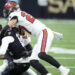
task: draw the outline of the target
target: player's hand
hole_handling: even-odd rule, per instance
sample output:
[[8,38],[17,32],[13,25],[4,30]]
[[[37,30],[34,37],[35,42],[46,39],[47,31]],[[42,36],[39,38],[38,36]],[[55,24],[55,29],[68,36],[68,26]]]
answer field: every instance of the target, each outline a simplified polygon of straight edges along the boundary
[[31,54],[32,53],[28,51],[24,51],[23,53],[23,57],[25,57],[25,58],[30,56]]
[[15,66],[13,61],[9,61],[11,62],[8,62],[8,67],[10,70],[15,68],[13,67]]
[[0,59],[5,59],[5,56],[0,56]]
[[60,40],[64,39],[63,38],[63,34],[62,33],[54,32],[53,32],[55,37]]

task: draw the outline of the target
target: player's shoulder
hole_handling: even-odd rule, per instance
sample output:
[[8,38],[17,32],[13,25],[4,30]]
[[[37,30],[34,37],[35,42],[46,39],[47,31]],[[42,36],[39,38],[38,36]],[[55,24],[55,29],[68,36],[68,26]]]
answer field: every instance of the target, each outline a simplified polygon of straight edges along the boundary
[[12,17],[15,16],[20,16],[18,15],[22,12],[20,11],[15,11],[9,14],[11,15],[8,15]]
[[9,22],[11,19],[15,17],[19,18],[21,14],[22,11],[15,11],[11,13],[10,14],[8,17]]

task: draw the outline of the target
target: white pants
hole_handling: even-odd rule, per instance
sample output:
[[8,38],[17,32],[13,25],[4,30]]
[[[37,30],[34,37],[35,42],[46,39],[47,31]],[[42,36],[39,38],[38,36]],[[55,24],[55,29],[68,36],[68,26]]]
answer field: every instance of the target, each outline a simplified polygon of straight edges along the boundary
[[53,38],[54,38],[54,35],[52,31],[48,28],[47,28],[42,31],[41,32],[38,38],[37,42],[32,51],[33,51],[31,57],[31,59],[35,59],[39,60],[38,54],[41,52],[46,52],[46,54],[49,50],[50,45],[51,46]]
[[7,37],[2,38],[2,44],[0,50],[0,55],[5,55],[6,52],[10,43],[14,42],[14,38],[11,36],[5,36]]

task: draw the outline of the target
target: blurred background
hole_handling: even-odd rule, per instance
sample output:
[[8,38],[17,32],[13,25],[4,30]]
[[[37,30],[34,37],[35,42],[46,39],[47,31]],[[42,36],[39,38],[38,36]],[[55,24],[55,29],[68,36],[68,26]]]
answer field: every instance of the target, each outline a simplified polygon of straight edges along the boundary
[[[75,0],[0,0],[0,11],[4,10],[3,9],[3,5],[4,5],[6,1],[15,1],[19,3],[20,3],[21,7],[21,9],[29,13],[38,18],[58,18],[56,19],[61,18],[66,19],[64,18],[69,19],[75,19]],[[2,12],[0,12],[0,17],[2,17]]]
[[[0,24],[2,24],[4,26],[6,23],[6,19],[3,18],[3,11],[2,13],[4,5],[7,1],[15,1],[21,4],[20,5],[20,6],[22,10],[28,12],[30,14],[31,14],[45,24],[47,24],[45,25],[55,31],[59,32],[63,34],[63,38],[62,40],[58,40],[55,38],[50,49],[50,52],[48,54],[53,56],[56,59],[63,65],[71,69],[71,71],[69,75],[75,75],[75,0],[0,0]],[[39,61],[43,63],[44,66],[45,64],[46,69],[54,75],[60,75],[60,73],[57,69],[45,62],[41,60]],[[36,42],[36,39],[35,38],[31,36],[32,38],[31,37],[32,41],[32,42],[33,47]],[[2,64],[2,61],[0,61],[0,64]],[[36,70],[35,70],[38,74],[39,75],[40,75]]]

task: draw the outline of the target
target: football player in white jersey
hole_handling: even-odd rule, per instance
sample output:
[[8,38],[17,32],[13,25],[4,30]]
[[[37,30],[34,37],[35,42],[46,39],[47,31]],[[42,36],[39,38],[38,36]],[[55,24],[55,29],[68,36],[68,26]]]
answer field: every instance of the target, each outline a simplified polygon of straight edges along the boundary
[[[40,59],[39,58],[46,61],[54,66],[60,70],[61,74],[62,75],[68,75],[68,74],[70,70],[67,68],[66,68],[58,63],[55,59],[48,55],[47,54],[48,51],[54,37],[54,35],[59,36],[56,32],[54,32],[50,29],[47,27],[42,23],[29,14],[25,12],[20,10],[19,4],[18,4],[14,2],[9,2],[5,4],[4,12],[4,16],[7,17],[8,17],[8,24],[6,25],[1,33],[1,37],[5,36],[3,34],[10,28],[14,27],[18,27],[23,29],[29,33],[30,34],[37,38],[37,42],[33,49],[33,51],[31,57],[31,65],[36,69],[39,71],[41,67],[41,64],[39,68],[38,66],[40,64],[36,61]],[[47,73],[47,72],[42,75],[51,75],[51,73]],[[42,68],[41,71],[43,71]]]

